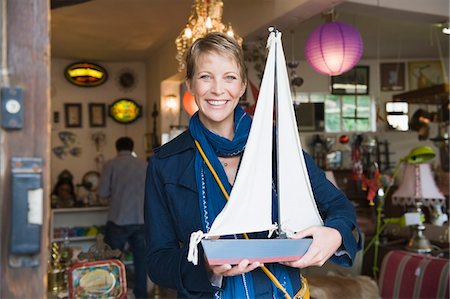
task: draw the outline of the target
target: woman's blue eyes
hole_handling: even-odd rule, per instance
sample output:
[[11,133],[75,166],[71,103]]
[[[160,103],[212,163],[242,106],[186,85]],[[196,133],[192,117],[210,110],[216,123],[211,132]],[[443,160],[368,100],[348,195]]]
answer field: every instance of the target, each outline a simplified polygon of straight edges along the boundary
[[234,76],[230,75],[225,77],[227,78],[225,79],[229,80],[233,80],[238,79]]
[[[237,78],[237,77],[233,75],[232,75],[225,76],[225,79],[229,81],[236,80]],[[204,74],[206,75],[201,75],[199,78],[203,80],[210,80],[212,77],[209,75],[208,75]]]

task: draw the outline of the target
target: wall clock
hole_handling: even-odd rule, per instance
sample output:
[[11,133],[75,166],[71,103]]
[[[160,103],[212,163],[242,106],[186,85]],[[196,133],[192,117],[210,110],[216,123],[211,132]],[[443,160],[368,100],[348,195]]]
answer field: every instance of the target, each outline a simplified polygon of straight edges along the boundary
[[135,88],[135,87],[137,83],[137,77],[133,71],[129,69],[124,69],[119,72],[117,76],[116,81],[117,84],[120,89],[126,92],[130,91]]

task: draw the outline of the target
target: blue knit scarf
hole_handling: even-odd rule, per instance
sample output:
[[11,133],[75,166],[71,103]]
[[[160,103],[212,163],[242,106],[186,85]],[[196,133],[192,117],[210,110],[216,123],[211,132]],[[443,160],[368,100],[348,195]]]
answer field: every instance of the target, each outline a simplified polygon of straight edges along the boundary
[[[199,142],[206,156],[217,173],[228,194],[230,194],[232,187],[229,183],[225,171],[217,157],[230,157],[238,155],[244,151],[251,125],[251,117],[238,105],[234,112],[234,128],[235,134],[233,140],[222,137],[207,129],[201,122],[198,115],[198,112],[193,115],[190,121],[189,128],[192,137]],[[209,231],[214,220],[224,207],[227,201],[210,171],[197,150],[195,158],[195,172],[197,187],[199,191],[199,201],[202,218],[203,231]],[[225,287],[222,294],[216,293],[215,295],[222,298],[255,298],[252,275],[250,272],[245,274],[226,278]],[[270,266],[272,272],[287,289],[288,293],[292,293],[292,287],[286,269],[277,263]],[[284,298],[284,295],[273,285],[273,298]]]

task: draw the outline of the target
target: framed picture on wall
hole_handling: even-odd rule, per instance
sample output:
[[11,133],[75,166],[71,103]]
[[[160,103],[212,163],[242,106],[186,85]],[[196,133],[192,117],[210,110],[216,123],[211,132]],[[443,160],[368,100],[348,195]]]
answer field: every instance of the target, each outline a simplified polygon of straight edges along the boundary
[[443,70],[442,65],[439,60],[434,60],[432,61],[413,61],[408,63],[409,82],[409,86],[410,90],[420,89],[440,84],[444,82],[443,75]]
[[65,119],[65,126],[69,128],[80,128],[82,125],[82,107],[81,103],[66,103],[65,105],[64,103]]
[[350,70],[341,74],[337,76],[331,76],[331,93],[337,95],[365,95],[369,93],[369,66],[356,66]]
[[89,123],[90,127],[105,127],[106,125],[106,105],[102,103],[89,103]]
[[405,89],[405,63],[397,63],[380,63],[380,73],[381,91],[401,91]]

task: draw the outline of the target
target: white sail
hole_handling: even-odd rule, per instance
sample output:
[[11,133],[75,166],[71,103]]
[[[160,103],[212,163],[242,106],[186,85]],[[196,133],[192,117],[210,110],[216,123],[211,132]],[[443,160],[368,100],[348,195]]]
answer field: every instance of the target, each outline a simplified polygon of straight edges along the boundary
[[[216,236],[263,231],[272,229],[276,226],[272,222],[272,164],[273,160],[272,147],[274,96],[274,90],[278,91],[278,148],[279,152],[278,163],[280,214],[282,229],[289,232],[296,232],[309,226],[322,224],[313,196],[305,163],[299,139],[297,126],[290,91],[285,60],[281,42],[281,32],[271,32],[268,40],[269,52],[251,129],[244,154],[230,198],[225,207],[215,220],[207,236]],[[275,79],[275,66],[277,75]],[[276,89],[274,85],[277,81]]]
[[268,40],[269,52],[250,132],[244,153],[234,185],[229,200],[224,208],[214,221],[212,226],[207,235],[212,236],[226,235],[250,232],[264,231],[272,228],[272,149],[273,117],[273,106],[275,58],[275,52],[274,48],[275,40],[272,32]]
[[286,66],[285,58],[281,41],[281,32],[277,36],[277,57],[276,64],[277,68],[278,112],[278,180],[279,184],[278,189],[278,194],[280,211],[279,213],[281,230],[288,232],[297,232],[312,226],[324,224],[318,211],[312,190],[304,158],[299,135],[290,89]]

